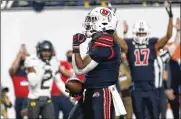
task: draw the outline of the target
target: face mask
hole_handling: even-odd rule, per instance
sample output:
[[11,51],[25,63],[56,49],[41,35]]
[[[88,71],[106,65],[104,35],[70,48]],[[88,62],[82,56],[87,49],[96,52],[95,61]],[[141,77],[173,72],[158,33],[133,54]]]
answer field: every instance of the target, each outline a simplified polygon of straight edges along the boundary
[[24,65],[25,60],[20,60],[20,61],[19,65],[21,66],[25,66]]
[[67,60],[68,62],[72,62],[72,57],[71,56],[67,56]]

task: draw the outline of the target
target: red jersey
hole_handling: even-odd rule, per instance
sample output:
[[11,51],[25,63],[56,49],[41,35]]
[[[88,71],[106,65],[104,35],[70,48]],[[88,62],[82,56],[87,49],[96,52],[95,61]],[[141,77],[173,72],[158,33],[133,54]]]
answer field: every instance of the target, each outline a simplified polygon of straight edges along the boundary
[[[62,94],[61,92],[57,86],[55,81],[53,81],[53,83],[51,93],[52,96],[58,96]],[[67,70],[72,70],[72,64],[66,61],[60,61],[60,66],[65,68]],[[61,75],[61,79],[59,80],[63,79],[61,80],[65,83],[68,79],[70,77],[67,77],[63,75]],[[77,76],[77,78],[83,81],[84,79],[84,75],[81,75]]]
[[17,73],[11,77],[13,82],[15,95],[17,97],[27,97],[29,92],[28,85],[28,79],[26,74],[25,71],[20,70],[18,71],[17,72]]

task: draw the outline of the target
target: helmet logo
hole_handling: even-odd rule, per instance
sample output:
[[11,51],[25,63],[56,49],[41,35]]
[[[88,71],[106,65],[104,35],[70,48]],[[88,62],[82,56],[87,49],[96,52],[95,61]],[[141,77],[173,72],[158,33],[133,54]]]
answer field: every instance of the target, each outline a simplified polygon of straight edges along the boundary
[[100,12],[103,16],[108,16],[110,13],[111,12],[105,9],[101,9]]
[[139,31],[142,32],[144,31],[144,26],[143,22],[140,22],[140,26]]
[[142,31],[144,31],[144,28],[139,28],[140,33]]
[[44,48],[46,49],[50,49],[49,45],[45,45]]

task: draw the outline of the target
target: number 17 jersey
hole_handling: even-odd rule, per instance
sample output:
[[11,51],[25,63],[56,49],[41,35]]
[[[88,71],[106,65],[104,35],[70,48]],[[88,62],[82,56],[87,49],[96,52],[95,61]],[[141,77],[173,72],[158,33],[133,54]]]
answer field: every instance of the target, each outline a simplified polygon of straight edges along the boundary
[[126,42],[128,46],[127,60],[128,60],[131,72],[132,80],[133,82],[142,81],[153,81],[154,83],[154,77],[155,79],[154,72],[154,61],[156,58],[155,43],[157,42],[157,38],[150,38],[147,45],[138,45],[132,40],[134,39],[126,39]]

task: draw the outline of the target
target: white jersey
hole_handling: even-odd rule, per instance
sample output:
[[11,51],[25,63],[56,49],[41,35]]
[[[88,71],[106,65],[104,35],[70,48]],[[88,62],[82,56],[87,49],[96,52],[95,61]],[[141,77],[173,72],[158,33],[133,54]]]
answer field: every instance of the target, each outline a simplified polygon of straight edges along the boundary
[[31,56],[27,58],[25,62],[25,66],[26,68],[31,67],[35,68],[36,74],[40,76],[40,78],[37,84],[34,86],[29,85],[29,91],[28,98],[32,99],[36,99],[40,97],[41,96],[46,96],[50,97],[50,92],[52,85],[53,80],[56,72],[57,72],[59,68],[59,64],[57,59],[54,57],[53,56],[49,63],[50,65],[47,64],[41,60],[36,56]]

